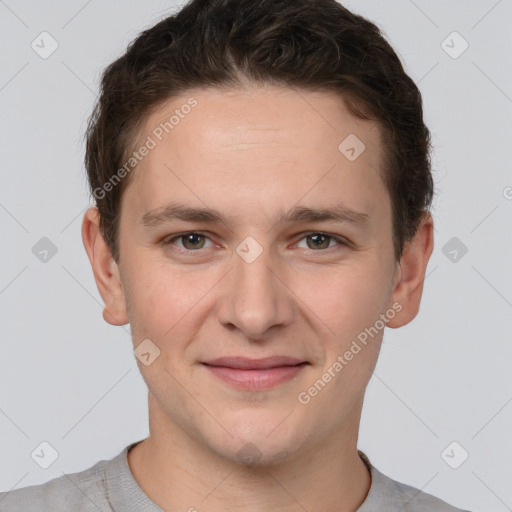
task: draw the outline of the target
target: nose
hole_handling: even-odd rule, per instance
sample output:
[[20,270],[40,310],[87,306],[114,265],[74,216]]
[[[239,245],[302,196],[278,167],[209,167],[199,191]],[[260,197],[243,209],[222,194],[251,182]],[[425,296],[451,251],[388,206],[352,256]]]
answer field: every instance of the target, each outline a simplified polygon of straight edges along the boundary
[[268,249],[264,249],[254,261],[241,257],[238,253],[233,256],[234,267],[223,282],[217,308],[218,319],[227,328],[240,330],[246,338],[253,340],[262,340],[268,331],[279,326],[283,327],[288,325],[292,322],[294,313],[294,296],[289,285],[289,272],[284,265],[279,264]]

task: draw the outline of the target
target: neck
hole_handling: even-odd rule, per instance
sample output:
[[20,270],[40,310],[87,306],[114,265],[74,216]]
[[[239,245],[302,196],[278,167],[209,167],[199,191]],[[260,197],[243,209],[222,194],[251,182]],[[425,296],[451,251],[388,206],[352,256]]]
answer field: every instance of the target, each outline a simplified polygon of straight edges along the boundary
[[316,445],[298,455],[270,464],[248,466],[221,456],[163,417],[154,411],[150,416],[150,436],[128,452],[128,463],[131,471],[138,484],[151,500],[164,510],[181,510],[217,512],[243,507],[246,512],[264,512],[271,510],[278,512],[303,512],[307,510],[322,510],[326,512],[355,512],[363,502],[370,488],[371,478],[368,469],[357,453],[357,427],[346,430],[341,429],[333,439],[323,439],[321,445]]

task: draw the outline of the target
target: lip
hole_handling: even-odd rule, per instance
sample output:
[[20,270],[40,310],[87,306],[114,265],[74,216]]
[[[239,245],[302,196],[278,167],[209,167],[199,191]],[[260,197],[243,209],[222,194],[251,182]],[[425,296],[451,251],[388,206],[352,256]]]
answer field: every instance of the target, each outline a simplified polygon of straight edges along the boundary
[[213,375],[227,383],[237,388],[248,391],[256,391],[267,390],[294,378],[310,363],[299,359],[281,356],[274,356],[269,358],[259,359],[251,359],[235,357],[221,358],[202,363]]
[[203,362],[205,364],[212,366],[219,366],[237,369],[252,370],[262,370],[285,366],[292,366],[307,362],[306,360],[285,356],[273,356],[259,359],[253,359],[242,357],[223,357]]

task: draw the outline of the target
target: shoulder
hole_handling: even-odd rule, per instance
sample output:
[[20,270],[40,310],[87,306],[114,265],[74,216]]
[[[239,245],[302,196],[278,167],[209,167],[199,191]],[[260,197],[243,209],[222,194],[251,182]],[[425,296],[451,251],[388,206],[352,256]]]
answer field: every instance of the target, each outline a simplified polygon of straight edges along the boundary
[[390,482],[390,487],[396,495],[396,498],[401,505],[404,504],[404,512],[469,512],[453,506],[439,498],[408,485],[391,479],[387,477]]
[[83,471],[64,475],[55,478],[43,484],[35,485],[0,493],[0,512],[36,512],[49,511],[56,512],[73,510],[75,512],[97,512],[104,509],[103,505],[106,500],[105,469],[112,460],[101,460],[91,467]]
[[405,512],[469,512],[453,506],[439,498],[404,483],[394,480],[378,470],[376,467],[371,464],[367,456],[359,450],[359,454],[371,472],[372,482],[368,495],[360,508],[357,512],[384,512],[398,510]]

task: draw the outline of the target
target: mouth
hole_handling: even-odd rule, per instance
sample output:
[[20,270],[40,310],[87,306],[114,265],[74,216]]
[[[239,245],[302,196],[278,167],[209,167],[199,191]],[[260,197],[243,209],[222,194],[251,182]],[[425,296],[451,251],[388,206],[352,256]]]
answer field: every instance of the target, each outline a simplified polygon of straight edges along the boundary
[[239,357],[230,357],[213,359],[202,363],[210,373],[225,382],[237,388],[249,391],[257,391],[270,389],[276,386],[292,379],[302,372],[306,366],[311,365],[308,361],[284,356],[273,356],[268,358],[258,359],[251,359]]

